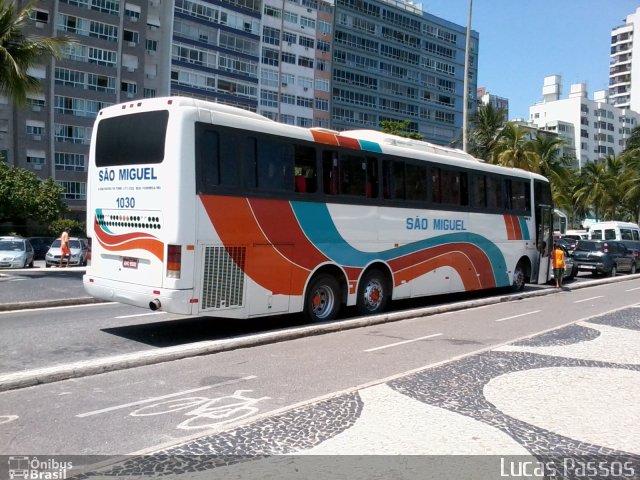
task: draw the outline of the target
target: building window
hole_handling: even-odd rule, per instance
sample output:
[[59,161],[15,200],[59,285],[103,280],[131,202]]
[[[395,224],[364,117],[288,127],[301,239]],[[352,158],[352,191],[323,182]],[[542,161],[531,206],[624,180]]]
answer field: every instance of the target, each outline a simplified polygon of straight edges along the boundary
[[273,91],[263,89],[261,92],[261,96],[260,103],[262,106],[273,107],[278,107],[278,93]]
[[62,195],[64,199],[73,200],[86,200],[86,182],[57,181],[56,181],[59,185],[63,187],[64,191]]
[[287,52],[281,52],[281,61],[284,63],[295,64],[296,62],[296,57],[294,54]]
[[33,10],[29,13],[29,17],[39,23],[45,24],[48,23],[49,16],[49,12],[47,11],[37,10]]
[[55,170],[71,171],[82,172],[86,171],[86,165],[85,154],[72,153],[60,152],[55,152]]
[[134,44],[138,44],[139,42],[139,33],[134,31],[127,30],[123,30],[123,40],[130,43]]
[[125,95],[130,98],[134,96],[137,92],[137,84],[132,82],[123,81],[122,83],[121,81],[121,91],[127,94]]
[[298,15],[290,12],[285,11],[284,14],[284,19],[285,21],[290,23],[297,24],[298,22]]
[[264,43],[275,45],[280,45],[280,30],[267,26],[263,26],[263,33],[262,38]]
[[275,66],[279,66],[279,54],[278,50],[267,48],[263,48],[262,53],[262,63],[268,65]]
[[297,41],[297,35],[293,33],[287,32],[285,31],[283,34],[283,42],[285,42],[289,45],[295,44]]
[[158,42],[157,40],[153,40],[147,39],[146,41],[146,45],[145,47],[147,52],[156,52],[158,47]]
[[144,88],[143,91],[143,97],[146,98],[152,98],[156,97],[156,89],[150,88]]
[[314,59],[312,58],[306,57],[301,55],[298,59],[298,66],[309,68],[313,68],[314,64]]

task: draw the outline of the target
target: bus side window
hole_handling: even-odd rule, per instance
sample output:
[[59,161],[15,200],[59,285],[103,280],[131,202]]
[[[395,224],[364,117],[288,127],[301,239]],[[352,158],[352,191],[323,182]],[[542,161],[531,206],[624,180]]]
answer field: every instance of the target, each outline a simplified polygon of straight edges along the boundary
[[478,174],[471,174],[470,203],[471,206],[477,208],[486,208],[486,176]]
[[374,157],[367,157],[366,160],[367,164],[366,187],[366,196],[369,198],[378,198],[379,189],[378,168],[378,159]]
[[503,208],[502,195],[502,188],[501,184],[502,182],[500,178],[491,176],[487,176],[487,183],[486,187],[487,197],[487,207],[494,209]]
[[442,203],[442,196],[441,173],[441,168],[431,168],[431,178],[432,200],[433,203]]
[[442,203],[452,205],[461,205],[460,182],[460,176],[459,172],[448,170],[441,170],[441,181]]
[[196,163],[197,167],[196,186],[196,190],[198,194],[209,194],[219,183],[219,174],[218,133],[214,131],[198,128],[196,135]]
[[289,191],[293,190],[293,147],[290,143],[275,141],[268,139],[263,139],[258,144],[258,154],[257,158],[258,170],[258,180],[257,185],[259,189],[275,191]]
[[324,193],[330,195],[336,195],[338,192],[338,156],[337,152],[331,151],[322,151],[323,173],[323,183]]
[[294,145],[294,181],[295,191],[301,193],[315,193],[317,190],[317,177],[316,154],[315,148],[299,145]]
[[423,201],[427,200],[427,171],[426,166],[416,165],[407,163],[405,167],[406,175],[406,199],[409,200]]
[[339,185],[341,194],[360,196],[365,196],[366,190],[366,164],[363,158],[359,156],[350,154],[340,155],[340,160],[339,164],[340,168],[340,180]]
[[233,132],[226,132],[220,137],[219,148],[219,183],[221,186],[236,187],[240,186],[240,168],[238,168],[238,157],[243,157],[238,151],[238,145],[244,145],[243,151],[248,147],[246,138],[242,138],[240,134]]
[[404,199],[405,196],[404,191],[404,162],[388,160],[383,160],[382,167],[383,199]]

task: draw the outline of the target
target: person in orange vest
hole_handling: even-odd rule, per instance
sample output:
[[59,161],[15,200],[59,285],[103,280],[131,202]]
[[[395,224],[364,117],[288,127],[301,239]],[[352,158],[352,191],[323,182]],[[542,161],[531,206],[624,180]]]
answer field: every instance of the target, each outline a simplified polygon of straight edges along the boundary
[[554,276],[557,288],[561,288],[564,273],[565,265],[565,254],[563,248],[557,242],[554,244],[554,248],[552,256],[552,264]]

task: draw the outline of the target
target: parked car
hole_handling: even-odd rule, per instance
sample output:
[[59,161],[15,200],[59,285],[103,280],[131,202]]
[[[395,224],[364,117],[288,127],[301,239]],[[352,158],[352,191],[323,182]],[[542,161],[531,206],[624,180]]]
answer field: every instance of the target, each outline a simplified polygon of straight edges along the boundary
[[[87,259],[88,249],[87,244],[78,238],[73,237],[69,239],[69,243],[71,254],[67,265],[73,266],[87,266]],[[45,257],[45,264],[46,268],[60,265],[61,249],[61,243],[60,239],[56,239],[51,245]],[[67,260],[65,260],[63,265],[67,264]]]
[[34,257],[34,251],[30,242],[26,239],[18,237],[3,237],[3,240],[0,240],[0,268],[29,268],[33,267]]
[[34,255],[35,260],[43,260],[52,243],[56,239],[53,237],[29,237],[28,239],[33,247],[35,256]]
[[561,236],[563,237],[554,238],[554,242],[558,242],[562,245],[566,251],[571,252],[575,249],[576,244],[578,240],[565,236]]
[[[571,252],[561,243],[561,247],[562,247],[565,253],[565,267],[564,272],[563,279],[572,279],[576,276],[578,272],[578,268],[574,260]],[[550,270],[550,280],[553,280],[555,278],[552,267]],[[558,241],[558,239],[554,239],[554,241]]]
[[636,258],[636,262],[637,266],[640,266],[640,241],[628,240],[621,240],[620,243],[621,243],[627,247],[627,249],[631,250],[634,257]]
[[638,266],[638,259],[634,257],[633,252],[620,242],[615,241],[579,240],[573,254],[574,260],[578,267],[578,271],[590,271],[594,274],[605,274],[609,276],[614,276],[619,272],[627,272],[632,274],[636,273]]

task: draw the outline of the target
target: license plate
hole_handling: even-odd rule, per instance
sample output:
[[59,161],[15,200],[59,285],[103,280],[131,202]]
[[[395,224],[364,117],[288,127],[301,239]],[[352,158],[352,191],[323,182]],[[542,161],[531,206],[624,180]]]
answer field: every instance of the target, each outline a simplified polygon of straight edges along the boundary
[[593,265],[580,265],[579,268],[584,269],[595,269],[595,266]]
[[138,258],[124,257],[123,260],[123,266],[124,268],[128,268],[137,269],[138,267]]

